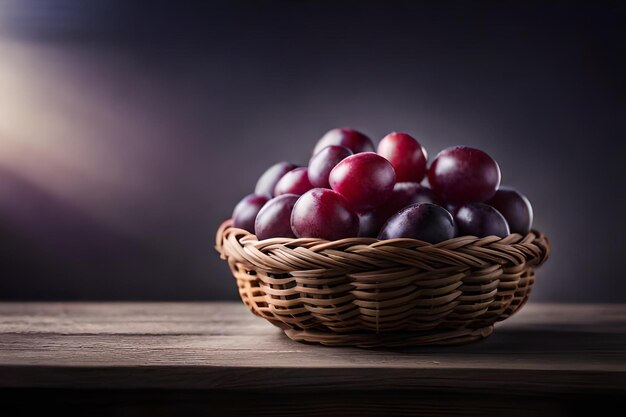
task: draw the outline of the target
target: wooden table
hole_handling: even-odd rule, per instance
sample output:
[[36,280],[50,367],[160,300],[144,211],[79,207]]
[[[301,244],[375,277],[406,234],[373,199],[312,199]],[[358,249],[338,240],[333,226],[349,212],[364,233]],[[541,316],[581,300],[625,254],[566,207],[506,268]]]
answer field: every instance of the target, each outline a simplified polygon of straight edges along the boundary
[[305,345],[290,341],[276,328],[253,316],[240,303],[0,303],[0,402],[25,412],[49,411],[56,407],[66,412],[90,410],[86,415],[140,415],[197,414],[298,415],[453,415],[476,413],[483,415],[565,415],[605,404],[619,404],[626,397],[626,305],[581,305],[529,304],[521,313],[498,326],[493,337],[473,345],[392,350],[366,350]]

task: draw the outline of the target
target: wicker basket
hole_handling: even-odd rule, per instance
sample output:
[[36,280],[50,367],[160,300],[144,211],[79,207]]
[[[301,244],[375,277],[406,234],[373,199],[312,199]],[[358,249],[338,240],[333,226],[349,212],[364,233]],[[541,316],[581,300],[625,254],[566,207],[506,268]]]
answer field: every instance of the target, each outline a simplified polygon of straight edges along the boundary
[[241,298],[252,312],[278,326],[293,340],[337,346],[381,347],[457,344],[471,342],[487,337],[492,333],[494,323],[505,319],[517,311],[526,301],[534,281],[535,269],[547,259],[550,248],[547,236],[534,231],[524,236],[512,234],[505,238],[493,236],[482,238],[465,236],[434,244],[411,239],[380,240],[369,238],[350,238],[334,241],[309,238],[296,239],[276,238],[259,241],[247,231],[232,227],[229,219],[221,225],[217,233],[216,249],[227,262],[237,282]]

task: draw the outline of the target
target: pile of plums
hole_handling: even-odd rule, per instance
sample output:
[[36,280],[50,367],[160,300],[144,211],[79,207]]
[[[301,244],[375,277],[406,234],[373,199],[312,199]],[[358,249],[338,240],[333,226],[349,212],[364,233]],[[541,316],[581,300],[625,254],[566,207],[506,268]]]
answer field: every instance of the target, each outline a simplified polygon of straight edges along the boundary
[[332,129],[317,142],[307,167],[300,167],[288,162],[280,162],[267,169],[257,181],[254,193],[247,196],[237,204],[232,215],[233,226],[254,233],[259,240],[277,237],[292,238],[317,238],[332,240],[358,236],[382,239],[409,238],[436,243],[458,236],[470,235],[480,237],[493,235],[503,237],[513,233],[527,234],[531,228],[533,213],[529,200],[513,188],[500,186],[501,174],[497,162],[483,151],[465,146],[452,147],[439,152],[428,168],[426,151],[417,140],[405,133],[390,133],[381,140],[376,151],[371,139],[358,131],[350,129]]

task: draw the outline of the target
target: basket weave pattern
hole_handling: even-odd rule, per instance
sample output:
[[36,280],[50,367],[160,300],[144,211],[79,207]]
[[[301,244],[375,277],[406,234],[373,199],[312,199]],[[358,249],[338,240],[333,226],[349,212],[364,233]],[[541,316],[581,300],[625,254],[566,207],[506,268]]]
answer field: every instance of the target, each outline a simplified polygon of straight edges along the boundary
[[237,282],[241,299],[253,313],[284,329],[287,336],[295,340],[333,345],[350,345],[366,347],[465,343],[486,337],[492,332],[494,323],[505,319],[517,311],[527,300],[535,278],[535,269],[545,261],[549,254],[549,243],[545,235],[534,231],[524,236],[513,234],[506,237],[459,237],[434,245],[412,239],[394,239],[381,241],[370,238],[350,238],[334,241],[309,238],[294,239],[276,238],[258,241],[254,235],[242,229],[233,228],[229,219],[221,225],[216,235],[216,249],[227,262]]

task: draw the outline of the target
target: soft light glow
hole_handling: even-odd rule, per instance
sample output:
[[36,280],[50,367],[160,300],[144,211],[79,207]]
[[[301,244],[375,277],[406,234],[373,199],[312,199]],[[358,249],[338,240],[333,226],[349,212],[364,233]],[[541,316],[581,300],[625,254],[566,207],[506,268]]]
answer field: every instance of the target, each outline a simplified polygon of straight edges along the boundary
[[[149,130],[146,116],[124,110],[125,103],[98,84],[99,73],[97,63],[90,60],[90,55],[84,50],[63,50],[44,45],[3,40],[0,44],[0,159],[0,168],[28,181],[110,226],[129,231],[134,226],[118,224],[118,214],[130,206],[158,193],[158,189],[146,179],[142,171],[156,165],[148,143],[137,142],[132,136],[133,132]],[[0,199],[11,200],[11,195],[4,195],[0,187]],[[126,114],[127,118],[120,118],[119,114]],[[124,80],[106,80],[115,83]],[[127,205],[123,210],[119,204]]]

